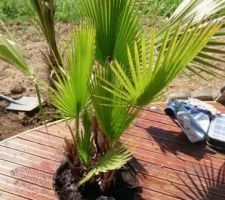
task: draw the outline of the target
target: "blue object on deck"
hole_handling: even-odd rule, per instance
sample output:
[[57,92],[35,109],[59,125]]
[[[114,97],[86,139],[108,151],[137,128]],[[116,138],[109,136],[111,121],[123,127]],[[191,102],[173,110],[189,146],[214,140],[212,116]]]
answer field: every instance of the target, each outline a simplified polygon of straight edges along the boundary
[[200,142],[206,140],[207,136],[207,134],[210,124],[210,117],[211,111],[197,106],[187,101],[177,100],[172,100],[168,102],[167,110],[168,109],[170,109],[173,113],[178,123],[189,140],[189,141],[193,143]]

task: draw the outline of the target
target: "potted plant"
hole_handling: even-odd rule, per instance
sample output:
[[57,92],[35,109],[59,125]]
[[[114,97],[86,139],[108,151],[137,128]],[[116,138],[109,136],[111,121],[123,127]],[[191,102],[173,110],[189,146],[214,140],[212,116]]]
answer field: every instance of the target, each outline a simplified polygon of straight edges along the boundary
[[[100,195],[105,194],[118,199],[132,199],[134,196],[122,196],[126,191],[121,192],[115,188],[121,188],[123,183],[128,191],[133,185],[129,185],[121,174],[130,172],[130,167],[123,168],[131,160],[132,155],[129,151],[119,140],[122,134],[130,127],[141,111],[148,104],[182,71],[187,67],[194,72],[191,67],[204,70],[204,68],[198,67],[197,62],[203,63],[205,47],[211,42],[216,43],[210,39],[219,32],[223,24],[219,19],[209,20],[203,17],[189,18],[186,14],[180,21],[179,10],[187,5],[191,10],[203,5],[199,3],[194,6],[188,1],[184,1],[172,17],[170,22],[166,23],[164,27],[158,31],[151,31],[148,38],[143,32],[134,9],[133,2],[129,0],[94,0],[85,2],[82,7],[82,11],[87,17],[87,22],[76,31],[73,38],[64,63],[65,68],[61,68],[62,77],[58,76],[51,98],[53,103],[63,118],[74,119],[74,129],[68,125],[71,133],[71,140],[65,138],[65,153],[67,161],[58,171],[56,178],[56,190],[59,195],[59,199],[68,198],[78,195],[80,199],[95,199]],[[216,74],[215,72],[206,72]]]
[[[225,53],[216,47],[225,45],[218,39],[225,33],[221,31],[223,26],[222,10],[225,6],[225,1],[199,0],[184,0],[168,21],[158,30],[151,30],[148,35],[144,31],[134,3],[132,0],[85,0],[80,10],[86,17],[86,21],[81,24],[73,35],[63,63],[55,73],[57,78],[54,82],[54,86],[51,90],[51,103],[55,106],[62,118],[69,120],[73,119],[74,126],[68,125],[72,138],[65,138],[65,155],[66,161],[58,170],[55,178],[56,190],[60,199],[96,199],[103,195],[109,196],[116,199],[132,199],[136,191],[136,180],[131,167],[127,163],[132,159],[132,153],[120,141],[121,135],[130,128],[144,107],[154,100],[173,79],[184,69],[188,69],[194,73],[199,73],[195,69],[214,75],[219,75],[218,70],[223,71],[210,61],[224,62],[216,55]],[[18,66],[14,51],[17,47],[13,45],[6,45],[6,41],[0,39],[0,56],[5,60]],[[126,194],[128,190],[132,196],[117,196]],[[210,67],[205,69],[202,65]]]

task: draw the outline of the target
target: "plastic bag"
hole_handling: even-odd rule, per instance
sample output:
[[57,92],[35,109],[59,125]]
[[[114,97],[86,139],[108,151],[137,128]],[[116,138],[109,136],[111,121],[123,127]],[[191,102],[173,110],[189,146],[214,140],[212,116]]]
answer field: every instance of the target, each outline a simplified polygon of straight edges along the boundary
[[[193,143],[200,142],[206,140],[207,136],[207,134],[210,124],[210,114],[212,111],[215,112],[217,111],[210,105],[209,110],[203,108],[207,107],[200,107],[200,108],[194,104],[191,104],[191,102],[196,102],[194,101],[171,100],[168,104],[168,107],[174,114],[178,123],[189,140],[189,141]],[[199,103],[199,100],[196,101]],[[206,105],[205,102],[204,105]]]

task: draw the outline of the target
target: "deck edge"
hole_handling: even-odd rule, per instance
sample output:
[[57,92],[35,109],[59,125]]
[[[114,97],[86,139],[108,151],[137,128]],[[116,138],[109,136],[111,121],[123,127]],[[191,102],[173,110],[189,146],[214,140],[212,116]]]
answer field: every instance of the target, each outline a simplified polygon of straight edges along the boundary
[[[21,133],[16,134],[13,136],[5,139],[1,141],[0,140],[0,145],[5,142],[9,141],[17,137],[25,134],[30,133],[34,131],[38,130],[45,127],[45,125],[41,125],[41,126],[36,127],[32,129],[25,131]],[[62,122],[66,121],[68,119],[63,119],[59,120],[46,124],[47,127],[49,127]]]

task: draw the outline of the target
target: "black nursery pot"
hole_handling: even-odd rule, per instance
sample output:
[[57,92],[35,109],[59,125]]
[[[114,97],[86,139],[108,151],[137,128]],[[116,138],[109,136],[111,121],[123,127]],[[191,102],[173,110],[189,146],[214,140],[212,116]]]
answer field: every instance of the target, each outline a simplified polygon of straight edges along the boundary
[[95,200],[102,196],[107,197],[112,197],[108,199],[123,200],[137,200],[140,193],[140,188],[137,181],[136,174],[130,164],[127,165],[116,173],[117,179],[115,186],[108,191],[104,194],[101,193],[97,185],[93,185],[87,184],[79,188],[80,189],[76,188],[75,184],[72,177],[71,171],[67,162],[63,162],[57,170],[54,176],[53,184],[57,196],[59,200]]

